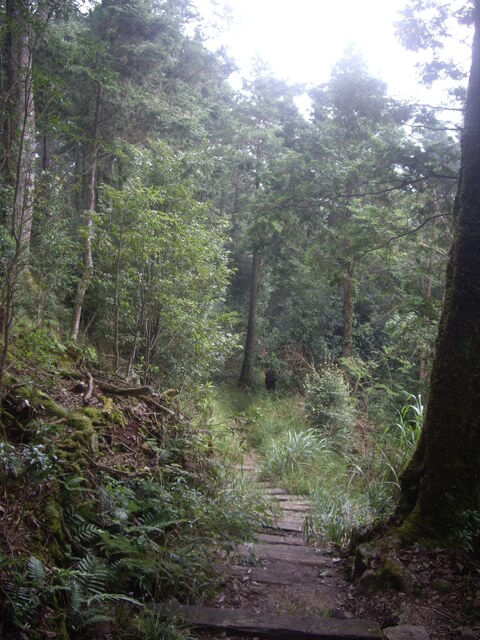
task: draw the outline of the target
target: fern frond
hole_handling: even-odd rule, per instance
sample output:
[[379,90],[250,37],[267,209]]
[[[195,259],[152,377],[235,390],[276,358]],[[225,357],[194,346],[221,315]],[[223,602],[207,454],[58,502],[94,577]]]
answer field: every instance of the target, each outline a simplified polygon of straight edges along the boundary
[[105,586],[109,577],[109,573],[108,568],[104,565],[93,555],[89,554],[80,560],[77,566],[76,575],[78,581],[86,592],[89,594],[101,593],[105,592]]
[[44,585],[46,580],[46,574],[45,569],[43,563],[39,559],[34,556],[30,556],[26,563],[27,575],[28,577],[35,585],[40,587]]

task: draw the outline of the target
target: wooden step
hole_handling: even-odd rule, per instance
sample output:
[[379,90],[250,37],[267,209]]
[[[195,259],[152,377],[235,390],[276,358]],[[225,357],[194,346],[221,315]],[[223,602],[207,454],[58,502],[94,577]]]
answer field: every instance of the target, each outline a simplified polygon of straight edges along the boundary
[[269,487],[265,487],[264,490],[266,494],[277,497],[278,496],[284,496],[288,495],[288,493],[285,489],[279,488]]
[[317,584],[320,579],[317,570],[315,575],[311,575],[307,573],[293,569],[287,570],[282,567],[282,571],[274,571],[259,567],[231,566],[229,567],[224,567],[223,574],[238,578],[244,581],[252,581],[260,583],[276,585],[285,585],[298,584],[307,585]]
[[276,544],[255,544],[242,545],[238,548],[242,556],[254,555],[259,560],[270,560],[288,562],[292,562],[301,565],[322,566],[331,565],[331,561],[324,552],[320,552],[310,547],[288,545]]
[[280,508],[285,511],[298,512],[309,512],[311,508],[309,504],[294,502],[284,501],[279,503]]
[[303,538],[296,536],[286,536],[271,534],[266,534],[262,533],[256,535],[256,541],[260,542],[272,544],[282,544],[294,546],[304,546],[305,544]]
[[270,529],[275,529],[287,532],[292,532],[303,533],[305,519],[299,520],[291,518],[283,518],[275,521],[274,524],[269,524],[265,525],[265,528]]
[[378,623],[361,620],[339,620],[314,616],[296,617],[275,613],[266,614],[247,611],[181,605],[175,604],[167,605],[154,605],[154,607],[182,619],[191,627],[204,630],[242,635],[250,635],[266,638],[280,639],[339,640],[381,640],[383,636]]
[[285,493],[275,495],[275,499],[279,501],[280,502],[301,502],[305,500],[305,496],[293,495],[287,493],[289,492],[285,492]]

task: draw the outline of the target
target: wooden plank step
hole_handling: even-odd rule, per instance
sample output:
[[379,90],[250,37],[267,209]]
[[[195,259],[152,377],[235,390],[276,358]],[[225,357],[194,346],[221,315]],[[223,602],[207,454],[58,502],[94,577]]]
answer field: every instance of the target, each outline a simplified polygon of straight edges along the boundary
[[162,605],[155,605],[154,609],[161,609],[184,620],[189,626],[199,629],[211,631],[223,631],[227,633],[242,635],[251,635],[266,638],[282,639],[337,640],[381,640],[383,636],[378,623],[362,620],[338,620],[313,616],[295,617],[277,613],[265,614],[246,611],[213,608],[173,604],[166,607]]
[[268,495],[275,496],[288,495],[288,493],[285,489],[279,488],[269,487],[265,487],[264,490]]
[[309,504],[303,503],[292,502],[286,501],[282,501],[279,505],[281,509],[285,511],[300,512],[309,512],[311,508]]
[[295,536],[286,536],[271,534],[262,533],[256,535],[256,539],[260,542],[272,544],[283,544],[293,546],[304,546],[304,542],[303,538]]
[[281,502],[302,502],[302,500],[305,500],[305,496],[292,495],[287,493],[283,494],[279,494],[275,495],[275,499]]
[[256,467],[252,465],[245,465],[237,464],[239,465],[234,465],[234,468],[239,471],[246,472],[254,473],[258,473],[260,470]]
[[276,529],[287,532],[292,532],[303,533],[304,521],[305,520],[299,521],[289,519],[288,520],[284,519],[279,519],[272,525],[266,525],[266,528],[272,529]]
[[231,566],[225,569],[224,573],[245,581],[249,580],[260,583],[276,585],[282,585],[299,584],[308,585],[316,584],[319,580],[319,576],[297,571],[293,569],[289,570],[282,569],[281,573],[259,567]]
[[253,554],[259,560],[268,560],[288,562],[293,562],[300,565],[323,566],[331,566],[331,561],[324,553],[320,553],[310,547],[306,547],[276,544],[255,544],[242,545],[238,548],[241,555],[246,556]]

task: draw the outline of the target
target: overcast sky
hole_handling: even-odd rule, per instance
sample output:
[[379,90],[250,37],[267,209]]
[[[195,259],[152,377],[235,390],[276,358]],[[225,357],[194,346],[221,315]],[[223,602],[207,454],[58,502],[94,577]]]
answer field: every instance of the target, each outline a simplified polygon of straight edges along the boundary
[[[295,82],[317,84],[327,81],[331,67],[340,58],[347,45],[353,45],[362,52],[373,74],[387,82],[391,94],[406,98],[422,96],[423,101],[431,97],[436,104],[440,99],[439,89],[429,90],[418,88],[415,66],[416,55],[405,50],[396,40],[394,24],[406,0],[229,0],[233,21],[211,44],[227,44],[231,54],[237,61],[244,76],[248,74],[252,60],[257,54],[270,65],[276,76]],[[201,12],[207,16],[212,16],[212,7],[225,4],[224,0],[195,0]],[[454,55],[465,60],[468,69],[468,51],[459,49]]]

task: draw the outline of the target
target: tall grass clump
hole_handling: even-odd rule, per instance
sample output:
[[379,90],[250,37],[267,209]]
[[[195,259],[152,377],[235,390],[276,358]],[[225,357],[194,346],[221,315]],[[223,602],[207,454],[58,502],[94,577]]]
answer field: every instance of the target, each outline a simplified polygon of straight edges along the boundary
[[348,542],[353,528],[372,523],[376,520],[384,520],[391,514],[397,501],[400,489],[399,478],[414,451],[421,433],[423,414],[423,408],[421,397],[409,396],[406,404],[398,411],[397,421],[386,429],[371,434],[363,452],[338,454],[333,473],[326,476],[327,480],[318,483],[311,495],[312,513],[308,523],[309,532],[319,537],[343,546]]
[[320,439],[318,435],[314,429],[307,429],[306,431],[296,432],[290,430],[283,434],[277,439],[271,439],[267,446],[263,448],[262,471],[262,475],[267,478],[278,479],[284,478],[306,469],[319,455],[327,449],[327,444],[325,439]]
[[296,395],[281,397],[263,394],[256,397],[256,402],[250,406],[246,412],[237,418],[241,423],[249,447],[261,452],[271,440],[280,438],[289,431],[305,431],[311,426],[306,419],[303,404]]
[[352,489],[349,483],[340,483],[335,487],[318,484],[311,497],[312,505],[312,513],[307,521],[307,532],[317,537],[334,543],[341,547],[345,546],[349,542],[353,528],[371,522],[371,513],[370,506],[366,497],[358,491]]
[[420,393],[418,396],[413,395],[409,395],[406,403],[398,412],[398,418],[392,429],[390,429],[390,434],[396,445],[396,450],[399,454],[398,464],[401,471],[407,465],[419,441],[423,425],[424,415],[424,407]]

